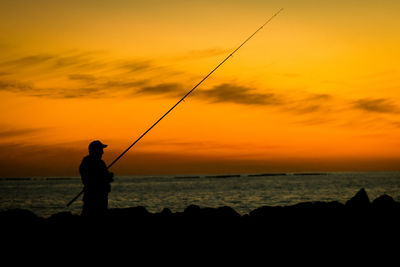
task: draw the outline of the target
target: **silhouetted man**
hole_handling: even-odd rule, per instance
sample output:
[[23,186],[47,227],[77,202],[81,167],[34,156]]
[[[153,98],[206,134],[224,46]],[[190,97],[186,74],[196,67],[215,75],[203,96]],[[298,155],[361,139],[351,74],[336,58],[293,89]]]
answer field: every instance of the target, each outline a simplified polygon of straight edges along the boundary
[[83,200],[84,204],[83,206],[82,215],[89,216],[99,216],[104,215],[108,207],[108,194],[111,190],[111,186],[110,184],[113,180],[113,173],[108,171],[106,165],[102,159],[103,149],[108,146],[97,140],[90,143],[89,148],[89,155],[83,158],[82,162],[79,169],[84,187],[84,195]]

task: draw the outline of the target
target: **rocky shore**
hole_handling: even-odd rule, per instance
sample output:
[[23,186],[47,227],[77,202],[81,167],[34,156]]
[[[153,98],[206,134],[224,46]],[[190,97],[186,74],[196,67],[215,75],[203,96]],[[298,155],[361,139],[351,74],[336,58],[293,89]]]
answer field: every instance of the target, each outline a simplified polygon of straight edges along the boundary
[[230,207],[204,208],[194,205],[190,205],[182,212],[172,212],[167,208],[157,213],[150,213],[143,207],[136,207],[117,209],[109,209],[107,215],[101,218],[87,218],[67,212],[58,213],[46,218],[39,217],[30,211],[15,209],[0,212],[1,232],[6,235],[25,237],[32,234],[38,238],[47,237],[68,238],[72,239],[78,236],[92,236],[96,235],[110,239],[159,240],[168,240],[180,238],[187,241],[200,240],[239,240],[251,242],[258,240],[265,242],[273,242],[287,240],[291,242],[331,242],[340,243],[344,245],[356,242],[376,240],[386,242],[389,237],[394,239],[400,236],[400,203],[387,195],[383,195],[371,201],[365,190],[361,189],[350,199],[346,203],[332,202],[306,202],[288,206],[265,206],[252,210],[249,214],[241,215]]

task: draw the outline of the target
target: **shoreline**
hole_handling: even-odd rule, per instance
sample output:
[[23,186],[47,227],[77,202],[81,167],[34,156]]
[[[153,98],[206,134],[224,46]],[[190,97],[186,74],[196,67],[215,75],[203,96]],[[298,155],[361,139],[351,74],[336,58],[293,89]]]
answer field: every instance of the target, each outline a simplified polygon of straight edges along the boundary
[[367,250],[380,251],[384,255],[398,247],[396,242],[400,239],[400,202],[395,202],[391,196],[383,195],[371,201],[363,188],[357,194],[344,203],[335,201],[327,202],[304,202],[289,206],[263,206],[255,209],[247,214],[241,215],[232,208],[227,206],[212,208],[190,205],[182,212],[173,212],[165,207],[161,212],[151,213],[143,206],[115,209],[109,209],[105,216],[98,218],[88,218],[66,212],[57,213],[47,218],[40,217],[28,210],[9,210],[0,212],[0,232],[5,244],[14,244],[15,251],[19,251],[22,243],[27,248],[41,251],[55,251],[64,253],[63,248],[68,251],[72,243],[82,251],[86,251],[90,247],[95,247],[107,254],[110,247],[116,254],[125,249],[143,252],[155,256],[165,253],[172,259],[177,259],[182,251],[201,258],[212,259],[211,255],[219,254],[223,251],[236,251],[233,256],[244,251],[251,251],[250,255],[261,249],[270,256],[272,252],[285,257],[298,253],[312,258],[323,252],[332,257],[342,257],[355,256],[354,250]]
[[[160,212],[151,213],[145,207],[141,206],[125,208],[115,208],[109,209],[105,215],[100,218],[94,219],[100,223],[126,225],[127,221],[133,224],[144,222],[149,222],[157,224],[180,223],[194,224],[198,225],[201,221],[204,225],[218,224],[231,225],[229,224],[254,225],[276,224],[275,226],[285,225],[286,220],[297,220],[296,223],[318,221],[329,224],[333,222],[367,219],[375,223],[380,221],[384,221],[389,219],[394,222],[400,223],[400,202],[395,201],[392,197],[384,194],[371,201],[365,189],[361,188],[355,195],[344,203],[336,201],[324,202],[320,201],[308,202],[301,202],[293,205],[283,206],[263,206],[255,209],[246,214],[240,214],[235,210],[228,206],[213,208],[191,205],[187,206],[183,212],[172,212],[169,208],[165,208]],[[76,225],[83,224],[89,220],[93,221],[93,218],[88,218],[69,212],[61,212],[53,214],[46,218],[37,215],[32,211],[25,209],[9,209],[0,212],[0,222],[10,229],[27,227],[28,228],[32,225],[50,227],[57,227],[69,224]]]

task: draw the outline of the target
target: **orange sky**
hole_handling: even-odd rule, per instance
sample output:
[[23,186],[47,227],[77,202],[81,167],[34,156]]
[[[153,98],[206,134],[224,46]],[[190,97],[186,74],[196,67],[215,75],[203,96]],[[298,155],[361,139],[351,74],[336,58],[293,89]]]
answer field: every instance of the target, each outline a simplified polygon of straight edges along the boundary
[[78,175],[77,168],[91,140],[100,139],[109,145],[103,158],[109,163],[138,137],[234,49],[281,7],[286,9],[216,72],[130,151],[112,170],[117,174],[173,174],[288,171],[400,170],[400,73],[398,65],[400,58],[400,1],[260,1],[256,0],[236,1],[109,1],[7,1],[2,1],[0,15],[0,176]]

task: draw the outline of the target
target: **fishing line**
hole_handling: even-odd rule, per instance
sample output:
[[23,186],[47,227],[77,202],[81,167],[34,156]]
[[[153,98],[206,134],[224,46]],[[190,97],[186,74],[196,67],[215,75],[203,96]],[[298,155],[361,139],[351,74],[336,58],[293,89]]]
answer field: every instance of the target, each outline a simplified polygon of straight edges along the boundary
[[[108,169],[112,166],[126,153],[140,140],[154,127],[165,117],[188,96],[201,84],[210,76],[222,65],[231,57],[245,44],[255,35],[262,29],[284,9],[282,8],[272,16],[260,27],[252,34],[232,52],[222,61],[209,73],[197,84],[188,92],[174,105],[161,117],[148,129],[137,139],[126,149],[110,164],[107,166],[107,170]],[[82,191],[67,204],[67,207],[71,205],[84,191],[83,189]]]

